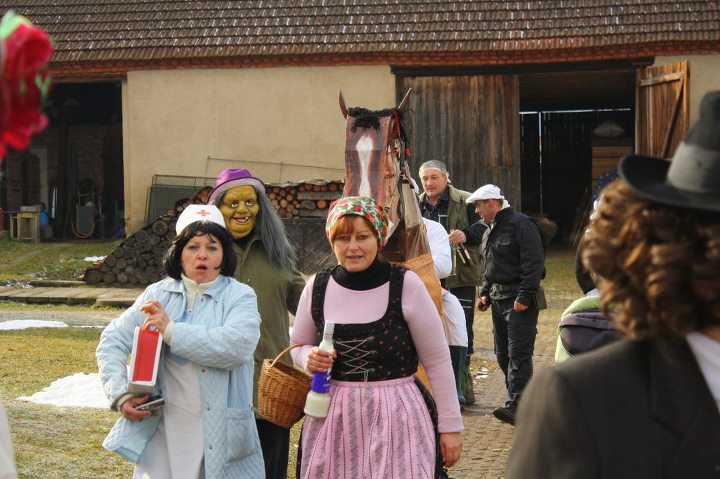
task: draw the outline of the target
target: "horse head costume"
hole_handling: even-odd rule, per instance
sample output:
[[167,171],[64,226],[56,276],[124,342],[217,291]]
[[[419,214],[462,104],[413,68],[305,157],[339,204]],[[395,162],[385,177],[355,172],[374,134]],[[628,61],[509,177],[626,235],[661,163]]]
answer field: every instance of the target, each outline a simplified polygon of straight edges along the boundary
[[439,280],[435,272],[417,197],[412,189],[407,160],[410,153],[402,122],[411,90],[409,90],[397,107],[378,111],[372,111],[359,107],[347,108],[341,91],[339,96],[340,108],[346,122],[345,164],[346,178],[343,196],[367,196],[375,199],[386,209],[390,217],[389,239],[382,251],[383,258],[394,263],[399,263],[418,274],[423,280],[437,307],[441,312],[441,292]]

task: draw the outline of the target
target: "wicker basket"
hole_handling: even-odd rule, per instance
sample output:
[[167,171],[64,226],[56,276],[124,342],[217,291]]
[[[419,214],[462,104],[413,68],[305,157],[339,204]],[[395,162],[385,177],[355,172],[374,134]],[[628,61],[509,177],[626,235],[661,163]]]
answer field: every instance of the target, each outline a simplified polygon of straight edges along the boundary
[[310,389],[312,377],[303,371],[279,361],[283,356],[292,349],[302,345],[291,345],[280,353],[274,360],[264,359],[260,374],[258,389],[258,411],[261,416],[274,424],[289,429],[302,417],[307,394]]

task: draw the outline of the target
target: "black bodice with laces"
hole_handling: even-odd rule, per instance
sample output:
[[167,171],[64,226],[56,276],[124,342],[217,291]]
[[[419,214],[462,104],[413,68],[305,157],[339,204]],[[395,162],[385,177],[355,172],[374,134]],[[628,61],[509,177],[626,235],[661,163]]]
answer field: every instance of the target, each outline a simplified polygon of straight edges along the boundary
[[[401,305],[404,276],[406,269],[397,265],[389,265],[389,276],[390,286],[388,306],[384,315],[377,320],[364,324],[336,324],[333,335],[337,356],[331,373],[333,379],[345,381],[376,381],[396,379],[411,376],[416,372],[418,365],[418,356],[407,323],[404,318]],[[325,322],[323,312],[325,295],[330,276],[335,276],[337,266],[317,273],[313,287],[311,312],[320,341]],[[387,262],[379,265],[388,266]]]

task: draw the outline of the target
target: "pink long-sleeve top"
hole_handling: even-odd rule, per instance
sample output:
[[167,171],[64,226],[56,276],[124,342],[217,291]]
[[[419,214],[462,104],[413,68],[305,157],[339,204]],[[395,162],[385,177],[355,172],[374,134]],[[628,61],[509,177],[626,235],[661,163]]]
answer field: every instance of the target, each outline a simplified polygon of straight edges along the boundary
[[[407,271],[404,276],[402,295],[402,309],[420,360],[429,378],[438,411],[438,432],[458,432],[463,430],[462,418],[457,398],[449,351],[439,316],[432,300],[419,277],[413,271]],[[330,276],[325,297],[324,312],[325,320],[340,324],[364,324],[372,322],[382,317],[387,309],[389,297],[389,282],[376,288],[364,291],[352,290],[342,287]],[[311,304],[314,276],[307,283],[300,299],[290,340],[291,344],[303,344],[304,346],[291,351],[294,362],[301,367],[306,368],[307,358],[312,347],[317,345],[317,331],[311,315]]]

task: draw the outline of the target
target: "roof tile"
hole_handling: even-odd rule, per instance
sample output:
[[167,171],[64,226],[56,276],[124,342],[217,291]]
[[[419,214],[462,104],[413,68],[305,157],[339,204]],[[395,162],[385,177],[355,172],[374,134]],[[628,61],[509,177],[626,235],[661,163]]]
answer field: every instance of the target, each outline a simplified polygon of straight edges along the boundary
[[52,62],[123,62],[180,59],[192,60],[213,56],[238,57],[259,55],[371,53],[425,53],[452,51],[471,53],[499,51],[503,52],[641,45],[656,42],[720,41],[720,10],[716,1],[696,0],[543,0],[508,1],[432,0],[234,0],[227,1],[161,0],[0,0],[0,12],[11,7],[51,33],[57,48]]

